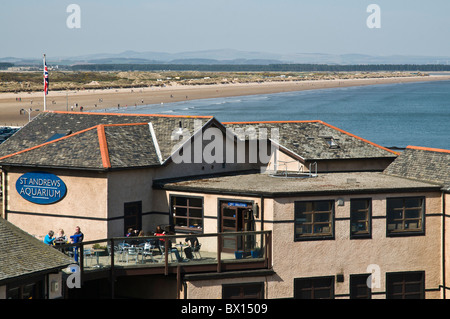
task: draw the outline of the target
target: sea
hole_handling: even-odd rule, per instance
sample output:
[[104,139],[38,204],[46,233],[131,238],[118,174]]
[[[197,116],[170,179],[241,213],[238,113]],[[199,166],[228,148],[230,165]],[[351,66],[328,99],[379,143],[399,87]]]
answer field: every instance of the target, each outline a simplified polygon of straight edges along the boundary
[[432,81],[424,82],[389,84],[321,89],[258,95],[194,100],[170,103],[146,105],[141,106],[107,110],[108,112],[154,114],[193,115],[210,115],[222,122],[237,121],[255,121],[320,120],[377,144],[385,147],[402,149],[409,145],[445,149],[450,149],[450,81]]

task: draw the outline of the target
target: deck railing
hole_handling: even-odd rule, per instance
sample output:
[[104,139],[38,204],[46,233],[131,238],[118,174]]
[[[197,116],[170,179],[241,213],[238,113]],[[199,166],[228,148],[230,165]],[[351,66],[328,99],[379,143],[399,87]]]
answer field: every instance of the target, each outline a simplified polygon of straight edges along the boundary
[[[170,267],[213,265],[216,272],[221,272],[231,264],[247,264],[249,269],[254,264],[258,263],[257,268],[271,268],[272,260],[272,231],[250,231],[248,232],[233,232],[206,234],[191,234],[137,237],[116,237],[72,244],[54,245],[55,248],[74,258],[74,263],[79,264],[81,274],[100,269],[113,271],[117,269],[134,268],[159,268],[161,272],[168,275]],[[186,249],[189,243],[185,239],[190,236],[196,236],[200,245],[197,251],[194,247],[192,259]]]

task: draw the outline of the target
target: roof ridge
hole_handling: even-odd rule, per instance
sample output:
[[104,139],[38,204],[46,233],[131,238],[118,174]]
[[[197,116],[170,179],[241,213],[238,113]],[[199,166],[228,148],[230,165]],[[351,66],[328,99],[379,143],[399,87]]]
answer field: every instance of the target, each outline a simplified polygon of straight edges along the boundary
[[1,160],[15,156],[26,152],[31,151],[50,144],[59,142],[59,141],[78,135],[94,129],[99,125],[95,125],[97,126],[90,127],[86,129],[67,135],[57,139],[34,146],[23,150],[0,157],[0,161]]
[[101,124],[100,123],[97,127],[97,132],[99,144],[100,151],[102,160],[102,164],[104,168],[111,168],[111,165],[107,143],[105,131],[105,125]]
[[414,146],[410,145],[405,148],[410,149],[411,149],[427,151],[433,152],[446,153],[450,153],[450,150],[444,149],[432,148],[426,147]]
[[119,113],[97,112],[84,112],[64,111],[44,111],[44,113],[68,114],[87,115],[102,115],[123,116],[138,116],[159,117],[165,117],[186,118],[212,118],[213,116],[188,115],[180,115],[158,114],[146,114],[124,113]]

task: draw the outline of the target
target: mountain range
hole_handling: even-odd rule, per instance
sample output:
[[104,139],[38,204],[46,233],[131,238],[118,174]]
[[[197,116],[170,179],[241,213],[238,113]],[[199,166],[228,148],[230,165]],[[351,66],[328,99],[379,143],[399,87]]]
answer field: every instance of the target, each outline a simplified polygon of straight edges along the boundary
[[[47,64],[69,65],[80,64],[235,64],[233,65],[246,64],[264,65],[273,64],[319,64],[342,65],[371,64],[449,64],[450,57],[442,56],[400,55],[393,55],[385,56],[361,54],[337,54],[315,53],[299,53],[285,54],[251,51],[245,51],[229,49],[223,49],[219,50],[212,50],[194,51],[174,53],[162,52],[139,52],[130,50],[119,53],[103,53],[74,56],[57,57],[47,56]],[[28,58],[2,57],[0,62],[9,62],[18,65],[38,65],[42,64],[42,58]]]

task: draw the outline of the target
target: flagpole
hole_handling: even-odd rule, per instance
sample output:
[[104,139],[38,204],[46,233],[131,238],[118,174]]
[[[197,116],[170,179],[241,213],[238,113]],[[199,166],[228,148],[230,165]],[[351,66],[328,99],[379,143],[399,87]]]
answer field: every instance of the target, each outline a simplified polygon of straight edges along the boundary
[[44,111],[46,111],[46,96],[47,92],[46,91],[46,83],[45,74],[46,58],[46,54],[43,54],[43,58],[44,74]]

